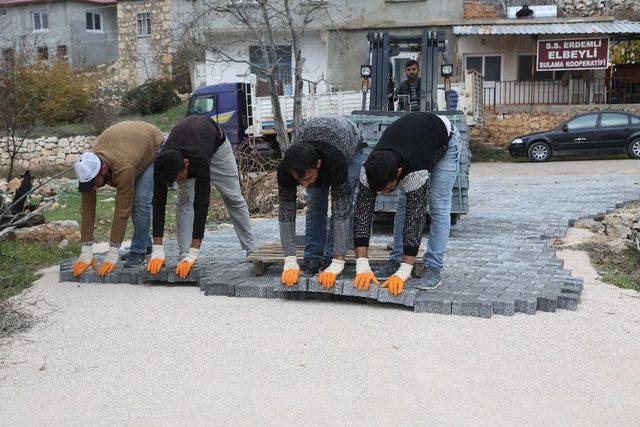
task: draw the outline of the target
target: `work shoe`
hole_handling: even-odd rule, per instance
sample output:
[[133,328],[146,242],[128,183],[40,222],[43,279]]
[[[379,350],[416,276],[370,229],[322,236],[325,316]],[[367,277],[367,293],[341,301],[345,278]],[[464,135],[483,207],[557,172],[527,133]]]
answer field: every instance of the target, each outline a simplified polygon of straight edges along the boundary
[[[128,252],[120,256],[120,260],[125,261],[127,261],[128,260],[131,253],[132,252]],[[146,250],[146,255],[150,255],[152,252],[152,247],[148,247]]]
[[424,271],[422,278],[419,279],[415,288],[416,289],[425,291],[435,289],[442,285],[442,275],[441,271],[433,267],[427,267]]
[[312,259],[304,259],[303,263],[301,267],[301,271],[305,276],[310,277],[316,275],[319,271],[322,264],[321,261]]
[[146,256],[145,254],[142,254],[130,252],[124,265],[125,268],[133,268],[142,266],[145,262]]
[[386,265],[379,269],[374,272],[375,277],[380,280],[385,280],[387,279],[397,272],[400,267],[401,263],[396,261],[390,260]]

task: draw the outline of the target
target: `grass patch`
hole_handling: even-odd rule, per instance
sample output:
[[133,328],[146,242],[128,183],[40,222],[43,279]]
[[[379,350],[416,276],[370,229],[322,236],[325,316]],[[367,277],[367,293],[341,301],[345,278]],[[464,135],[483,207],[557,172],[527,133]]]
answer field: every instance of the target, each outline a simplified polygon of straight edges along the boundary
[[[30,138],[45,137],[54,137],[63,138],[73,136],[80,136],[97,135],[98,133],[93,125],[87,122],[73,123],[61,124],[53,126],[37,126],[30,134]],[[162,113],[154,114],[146,116],[136,115],[126,115],[116,118],[115,122],[127,120],[140,120],[150,123],[154,125],[164,132],[169,132],[176,123],[185,117],[187,109],[187,103],[182,103]]]
[[187,104],[185,103],[173,107],[166,111],[161,113],[144,116],[138,115],[123,116],[118,120],[141,120],[150,123],[154,125],[164,132],[169,132],[176,123],[185,117],[187,109]]
[[5,241],[0,243],[0,302],[19,293],[24,289],[30,286],[32,282],[41,277],[37,272],[41,268],[57,264],[64,259],[73,257],[79,253],[79,244],[72,244],[65,248],[60,248],[56,246],[49,246],[34,244],[27,244],[15,241]]
[[600,275],[603,281],[625,289],[632,289],[640,292],[640,252],[635,248],[628,248],[618,253],[605,244],[591,243],[586,243],[578,246],[588,254],[592,263]]
[[[108,186],[99,190],[97,195],[96,212],[96,220],[94,230],[94,241],[99,242],[109,240],[115,204],[115,199],[116,191]],[[80,206],[81,202],[81,194],[76,191],[70,191],[59,194],[58,207],[48,209],[45,213],[45,217],[46,221],[74,220],[81,224]],[[170,235],[175,224],[175,210],[171,207],[175,204],[176,191],[169,191],[167,199],[167,206],[165,223]],[[128,223],[125,236],[125,240],[130,239],[133,231],[133,226],[131,218]]]
[[500,148],[489,148],[479,147],[472,144],[470,148],[472,155],[472,162],[506,162],[513,161],[507,150]]

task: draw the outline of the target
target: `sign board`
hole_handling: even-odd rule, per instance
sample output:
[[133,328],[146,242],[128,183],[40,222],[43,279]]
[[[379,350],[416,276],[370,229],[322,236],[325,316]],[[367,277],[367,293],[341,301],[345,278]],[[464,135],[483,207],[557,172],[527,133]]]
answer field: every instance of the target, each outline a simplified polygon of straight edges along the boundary
[[537,45],[537,71],[570,70],[581,70],[604,69],[608,68],[609,50],[609,37],[602,37],[600,38],[578,39],[550,40],[538,40]]

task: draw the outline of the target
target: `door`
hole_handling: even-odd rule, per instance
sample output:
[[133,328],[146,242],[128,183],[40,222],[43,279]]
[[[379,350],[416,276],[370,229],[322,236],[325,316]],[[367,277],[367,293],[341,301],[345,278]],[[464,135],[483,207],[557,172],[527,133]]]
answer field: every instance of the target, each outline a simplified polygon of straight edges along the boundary
[[627,137],[631,132],[628,115],[621,113],[601,113],[600,117],[599,138],[598,147],[606,151],[624,151]]
[[563,130],[562,128],[555,136],[554,152],[565,152],[565,154],[570,154],[574,151],[587,151],[597,148],[598,140],[598,130],[597,126],[598,114],[588,114],[573,118],[566,123]]

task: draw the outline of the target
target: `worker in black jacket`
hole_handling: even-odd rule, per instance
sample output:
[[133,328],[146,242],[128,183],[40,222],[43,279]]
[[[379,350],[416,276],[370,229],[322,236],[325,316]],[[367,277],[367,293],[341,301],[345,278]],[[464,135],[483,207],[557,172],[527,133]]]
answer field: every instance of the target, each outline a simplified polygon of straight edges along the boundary
[[229,213],[237,235],[244,250],[250,253],[255,248],[247,204],[242,195],[239,183],[238,170],[232,148],[223,131],[214,120],[206,116],[191,116],[184,119],[174,127],[155,162],[153,206],[153,249],[148,269],[153,275],[157,274],[165,263],[165,257],[162,241],[164,231],[165,213],[168,186],[178,182],[176,206],[177,237],[181,261],[178,265],[176,272],[180,277],[186,277],[198,258],[209,207],[211,186],[212,183],[220,194]]
[[[421,242],[428,203],[431,220],[429,236],[424,258],[425,273],[416,287],[422,289],[432,289],[440,286],[450,228],[450,216],[453,185],[455,180],[460,149],[460,133],[446,117],[427,112],[414,112],[399,118],[387,128],[362,168],[354,211],[354,243],[356,255],[356,278],[353,285],[361,290],[367,290],[372,282],[378,283],[376,276],[389,279],[382,284],[394,295],[400,294],[406,281],[409,277]],[[374,275],[369,266],[367,256],[376,196],[378,192],[386,193],[399,189],[398,203],[394,225],[394,246],[389,263]]]

